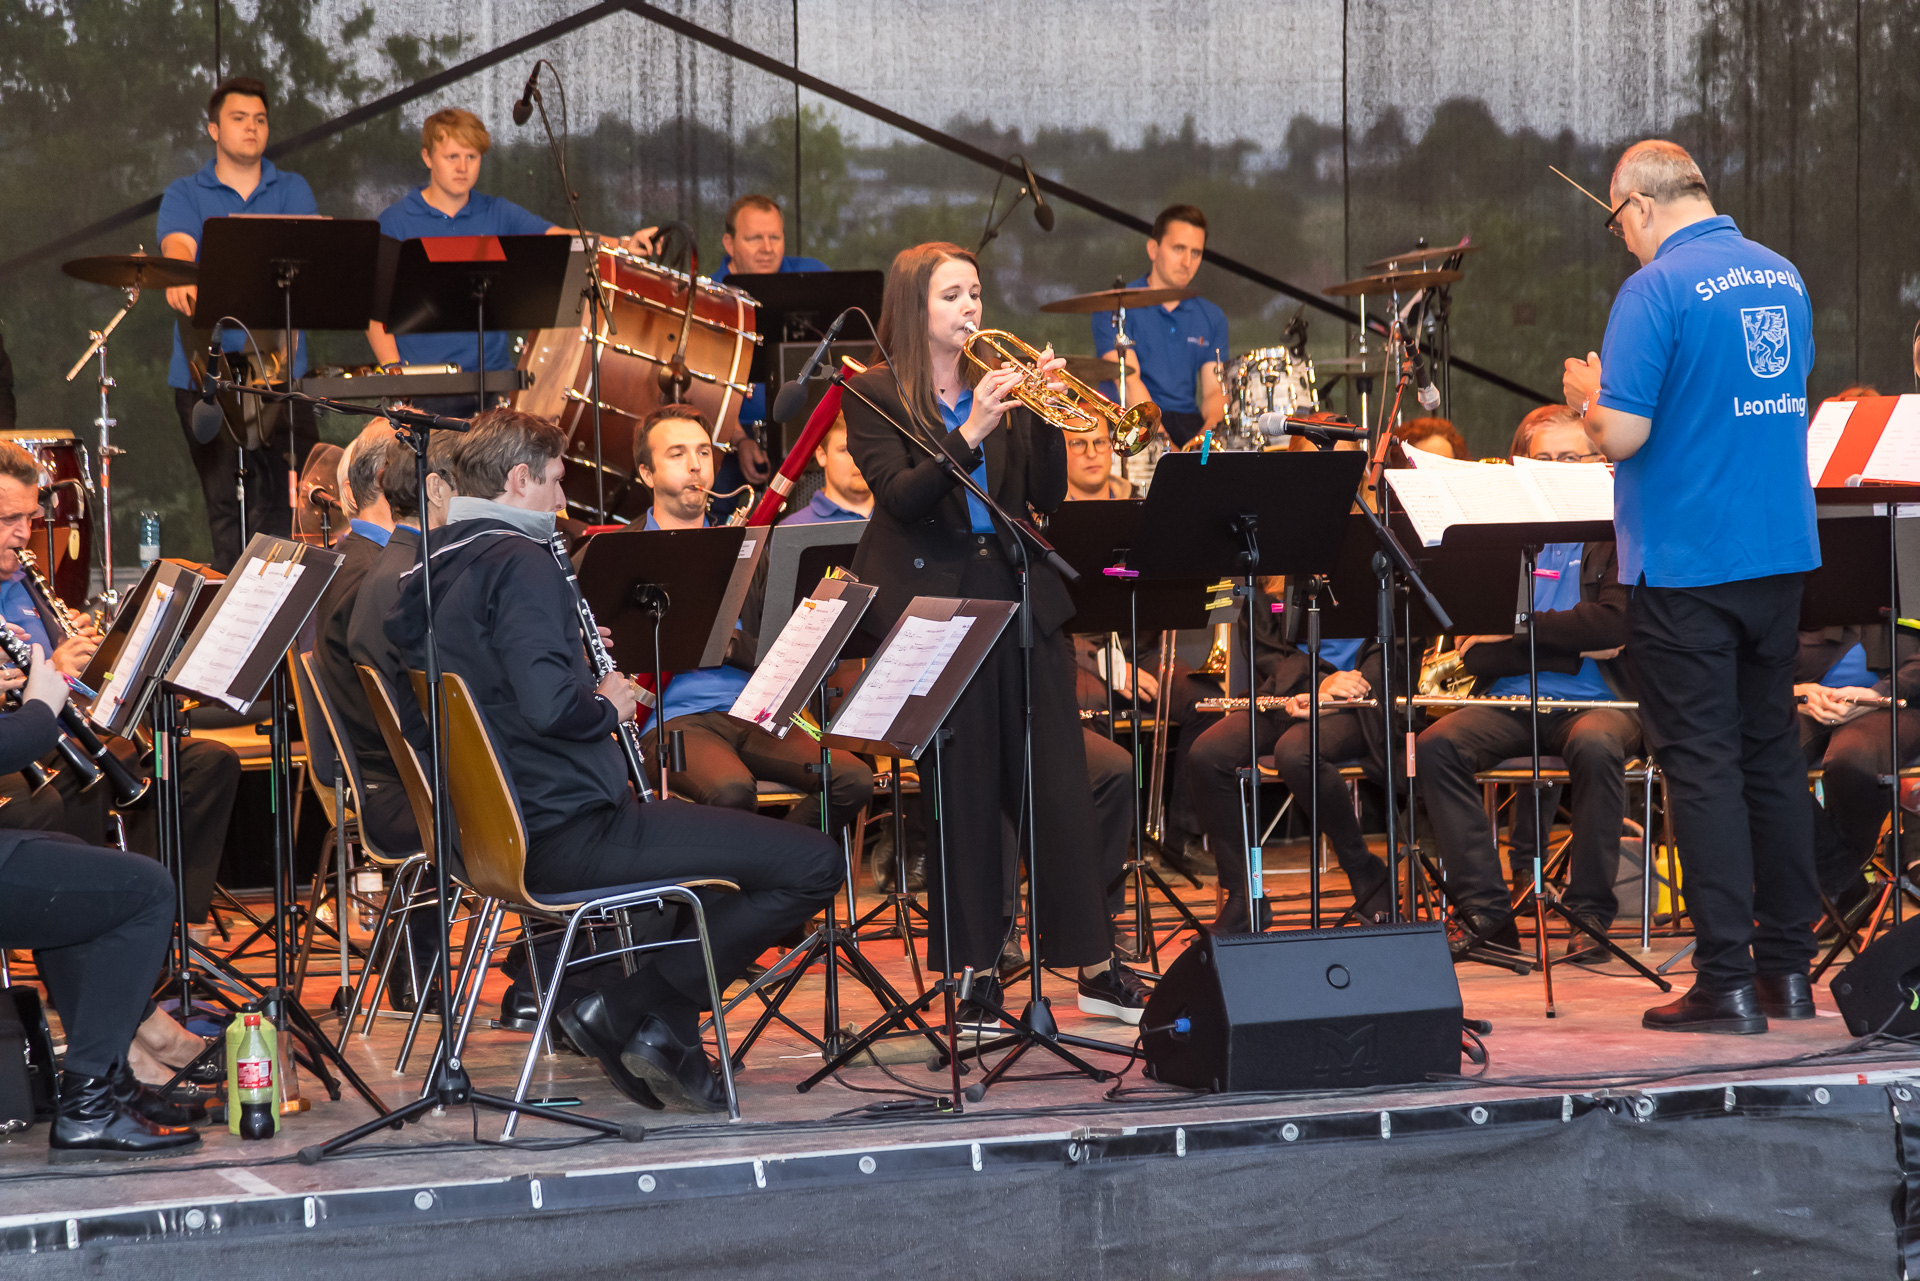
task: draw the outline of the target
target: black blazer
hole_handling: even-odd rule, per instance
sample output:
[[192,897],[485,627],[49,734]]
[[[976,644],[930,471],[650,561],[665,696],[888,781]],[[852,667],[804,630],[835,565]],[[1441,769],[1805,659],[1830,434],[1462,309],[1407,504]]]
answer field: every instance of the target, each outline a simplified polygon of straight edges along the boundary
[[[903,425],[911,426],[889,370],[882,364],[852,378],[841,406],[848,426],[848,448],[875,496],[875,509],[850,567],[860,580],[879,589],[860,626],[877,638],[885,635],[915,596],[957,597],[965,561],[977,552],[964,490],[942,465],[909,442],[853,392],[863,393]],[[1061,430],[1017,406],[978,449],[969,448],[960,431],[945,432],[939,422],[931,426],[944,451],[969,473],[985,459],[988,492],[1018,520],[1057,509],[1067,493],[1066,451]],[[1034,556],[1032,590],[1035,626],[1043,633],[1057,632],[1076,611],[1065,584],[1055,571]],[[1020,563],[1011,535],[996,534],[1010,563]]]

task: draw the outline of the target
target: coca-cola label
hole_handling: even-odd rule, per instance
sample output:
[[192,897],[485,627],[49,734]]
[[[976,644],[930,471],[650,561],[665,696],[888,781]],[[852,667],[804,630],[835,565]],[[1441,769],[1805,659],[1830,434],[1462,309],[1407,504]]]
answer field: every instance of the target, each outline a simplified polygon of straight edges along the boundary
[[242,1090],[266,1090],[272,1088],[272,1063],[270,1059],[245,1059],[237,1061],[236,1070],[237,1087]]

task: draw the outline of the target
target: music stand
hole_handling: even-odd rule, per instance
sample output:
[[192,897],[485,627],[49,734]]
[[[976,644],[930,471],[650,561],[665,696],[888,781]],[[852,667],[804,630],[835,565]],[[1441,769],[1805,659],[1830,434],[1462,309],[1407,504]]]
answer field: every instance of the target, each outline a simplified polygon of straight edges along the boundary
[[767,568],[757,649],[753,659],[756,665],[767,657],[777,638],[778,629],[766,626],[769,620],[786,620],[798,606],[804,586],[818,582],[832,568],[850,566],[855,549],[869,525],[864,519],[800,524],[773,525],[767,539],[766,562]]
[[[1245,658],[1249,675],[1248,764],[1250,818],[1247,839],[1250,929],[1263,932],[1268,904],[1264,893],[1259,814],[1258,731],[1253,577],[1269,575],[1312,576],[1328,574],[1337,563],[1349,527],[1346,519],[1367,461],[1358,451],[1320,451],[1309,453],[1169,453],[1160,459],[1139,519],[1143,528],[1181,531],[1181,537],[1144,541],[1129,550],[1126,567],[1146,578],[1245,577]],[[1314,768],[1318,765],[1318,680],[1310,679],[1310,735]],[[1318,673],[1318,632],[1309,633],[1309,672]],[[1315,841],[1318,836],[1317,786],[1308,798]],[[1308,860],[1317,890],[1318,848]],[[1395,855],[1389,797],[1389,854]]]
[[390,334],[472,331],[476,338],[476,389],[480,411],[486,408],[485,373],[485,339],[489,324],[496,330],[536,329],[551,322],[559,307],[573,238],[559,235],[514,235],[506,236],[452,236],[411,239],[399,244],[393,274],[381,311],[381,320]]
[[[836,315],[856,307],[877,318],[881,305],[886,275],[876,270],[811,272],[731,273],[724,284],[750,294],[756,305],[756,329],[764,340],[756,345],[747,373],[748,382],[771,383],[778,372],[778,346],[790,342],[816,343]],[[839,362],[823,361],[819,380],[824,385]],[[871,342],[849,344],[871,349]]]
[[[1068,587],[1077,609],[1066,630],[1073,633],[1108,636],[1126,630],[1129,652],[1137,671],[1140,630],[1166,632],[1206,627],[1208,580],[1200,578],[1142,580],[1136,571],[1120,569],[1139,531],[1143,499],[1071,501],[1053,514],[1048,533],[1057,550],[1082,576]],[[1130,720],[1134,766],[1133,807],[1134,851],[1120,875],[1134,883],[1136,958],[1157,972],[1159,947],[1148,891],[1149,883],[1174,907],[1182,920],[1168,941],[1185,928],[1204,935],[1204,926],[1147,860],[1146,808],[1139,792],[1142,777],[1162,782],[1169,728],[1163,715],[1155,716],[1155,769],[1142,771],[1139,690],[1132,682]],[[1172,674],[1170,663],[1159,675],[1161,697],[1155,712],[1165,707]],[[1108,734],[1114,734],[1112,680],[1106,682]],[[1149,805],[1159,799],[1158,790],[1150,786]]]

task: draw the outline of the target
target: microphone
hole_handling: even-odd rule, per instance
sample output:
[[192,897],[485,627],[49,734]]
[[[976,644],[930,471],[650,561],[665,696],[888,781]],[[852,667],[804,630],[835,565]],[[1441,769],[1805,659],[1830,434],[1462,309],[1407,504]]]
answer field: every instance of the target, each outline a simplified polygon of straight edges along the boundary
[[303,500],[316,508],[340,512],[344,511],[343,505],[331,491],[317,483],[309,483],[305,488]]
[[209,347],[206,365],[202,375],[199,403],[195,404],[190,415],[189,426],[196,443],[204,445],[213,443],[224,426],[224,412],[218,402],[215,371],[224,360],[224,353],[221,346],[221,327],[216,323]]
[[770,414],[773,421],[785,422],[798,417],[805,407],[806,397],[805,385],[810,380],[825,357],[830,346],[853,309],[849,309],[840,313],[829,326],[824,335],[801,369],[796,379],[783,384],[776,395]]
[[1051,232],[1055,224],[1055,214],[1053,208],[1046,203],[1038,182],[1025,157],[1019,156],[1027,189],[1034,203],[1034,215],[1036,222],[1044,232]]
[[1428,359],[1424,353],[1415,353],[1413,357],[1414,376],[1417,402],[1430,413],[1436,411],[1441,403],[1441,397],[1439,391],[1432,381]]
[[511,109],[511,118],[516,126],[526,125],[532,114],[534,102],[539,98],[537,80],[541,63],[537,60],[519,99]]

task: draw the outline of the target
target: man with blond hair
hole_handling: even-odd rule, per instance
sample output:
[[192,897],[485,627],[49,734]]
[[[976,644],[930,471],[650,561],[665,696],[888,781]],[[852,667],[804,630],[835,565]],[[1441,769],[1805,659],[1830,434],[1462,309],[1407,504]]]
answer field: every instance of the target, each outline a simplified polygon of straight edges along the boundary
[[1811,926],[1819,908],[1793,688],[1802,579],[1821,563],[1806,453],[1807,376],[1813,360],[1811,312],[1803,279],[1790,261],[1741,235],[1731,218],[1715,214],[1702,173],[1683,147],[1650,139],[1627,149],[1612,175],[1608,227],[1642,263],[1614,299],[1601,354],[1566,360],[1563,392],[1591,440],[1616,465],[1615,516],[1620,581],[1629,588],[1626,650],[1638,685],[1645,736],[1666,774],[1696,940],[1696,984],[1683,998],[1645,1013],[1643,1025],[1662,1030],[1745,1034],[1767,1031],[1769,1019],[1814,1017],[1807,969],[1815,949]]

